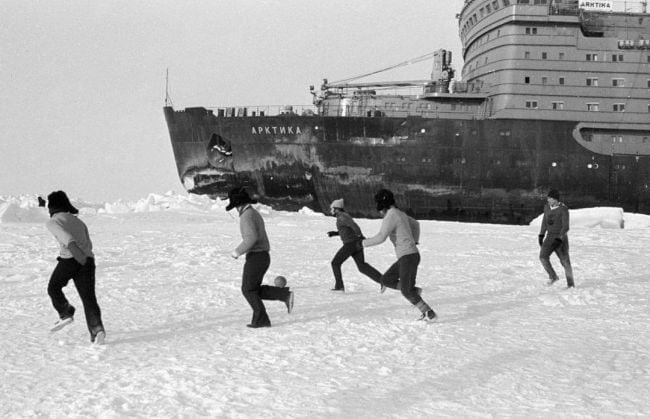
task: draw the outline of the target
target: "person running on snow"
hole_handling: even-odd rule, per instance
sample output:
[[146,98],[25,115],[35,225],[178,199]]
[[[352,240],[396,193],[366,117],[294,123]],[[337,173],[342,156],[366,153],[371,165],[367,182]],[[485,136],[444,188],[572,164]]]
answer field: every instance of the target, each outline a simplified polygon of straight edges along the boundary
[[341,266],[351,255],[359,271],[381,285],[381,273],[369,264],[365,262],[363,248],[361,242],[364,238],[358,225],[349,214],[345,212],[343,199],[339,199],[332,202],[330,206],[330,213],[336,217],[336,225],[337,231],[331,231],[327,233],[329,237],[340,236],[343,245],[335,255],[331,262],[332,269],[335,279],[335,285],[332,291],[344,291],[344,284],[342,278]]
[[378,210],[383,216],[382,226],[376,236],[361,241],[364,247],[374,246],[383,243],[388,237],[393,243],[398,260],[384,273],[381,279],[383,286],[393,289],[399,289],[405,298],[422,312],[421,320],[434,321],[437,317],[436,312],[420,297],[421,289],[415,285],[418,266],[420,262],[420,255],[416,246],[418,242],[420,233],[419,224],[416,220],[410,217],[396,207],[393,193],[386,189],[381,189],[374,197]]
[[242,241],[233,251],[231,255],[235,259],[246,253],[246,259],[243,270],[241,291],[245,298],[253,310],[252,321],[246,326],[253,328],[270,327],[271,323],[262,300],[277,300],[282,301],[287,305],[288,314],[292,312],[294,301],[294,293],[285,287],[261,285],[264,276],[270,265],[270,246],[262,216],[250,205],[258,202],[251,199],[244,188],[233,188],[229,193],[229,203],[226,208],[226,212],[236,207],[239,214]]
[[568,208],[564,203],[560,202],[560,196],[559,191],[553,189],[548,192],[547,203],[544,207],[544,213],[538,238],[540,249],[539,258],[543,267],[549,276],[548,286],[553,284],[560,279],[550,263],[550,255],[555,251],[565,272],[568,289],[575,286],[569,254],[569,243],[568,239],[569,223],[569,212]]
[[101,311],[95,295],[95,264],[91,241],[87,227],[76,215],[78,211],[70,202],[64,191],[55,191],[48,195],[47,206],[51,218],[46,222],[46,227],[60,244],[60,250],[57,265],[52,273],[48,286],[48,293],[60,319],[51,330],[56,331],[71,323],[74,319],[75,309],[67,300],[62,290],[72,278],[83,305],[91,342],[103,345],[105,338],[105,332],[101,317]]

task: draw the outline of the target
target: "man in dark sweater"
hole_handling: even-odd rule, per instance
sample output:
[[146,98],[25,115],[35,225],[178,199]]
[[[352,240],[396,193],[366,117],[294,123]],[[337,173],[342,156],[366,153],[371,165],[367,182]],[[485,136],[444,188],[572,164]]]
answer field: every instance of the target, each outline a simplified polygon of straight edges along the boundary
[[381,273],[369,264],[365,262],[363,247],[361,243],[364,237],[358,225],[348,213],[344,209],[344,203],[343,199],[339,199],[332,202],[330,209],[331,214],[336,217],[336,226],[337,230],[328,232],[328,237],[340,236],[343,245],[336,254],[331,262],[332,269],[335,279],[335,285],[332,291],[344,291],[344,284],[342,278],[341,265],[351,256],[355,262],[359,271],[374,281],[381,285]]
[[571,288],[575,286],[569,254],[569,243],[568,239],[569,223],[569,211],[566,205],[560,201],[560,195],[557,190],[553,189],[548,193],[547,202],[544,208],[544,213],[538,238],[539,244],[541,248],[539,256],[542,265],[548,274],[549,278],[548,285],[554,284],[559,278],[552,266],[550,262],[550,255],[554,252],[558,257],[565,271],[567,283],[567,287]]

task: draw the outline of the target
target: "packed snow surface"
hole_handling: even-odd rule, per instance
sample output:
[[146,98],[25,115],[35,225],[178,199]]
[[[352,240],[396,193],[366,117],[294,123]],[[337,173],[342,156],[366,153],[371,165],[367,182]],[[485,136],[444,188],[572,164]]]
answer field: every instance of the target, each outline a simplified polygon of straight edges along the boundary
[[[251,311],[239,290],[243,261],[228,256],[240,239],[236,210],[227,214],[224,203],[199,196],[155,195],[134,203],[89,204],[73,200],[90,231],[97,256],[97,294],[107,332],[107,345],[90,345],[80,300],[71,282],[64,292],[78,309],[74,324],[58,332],[48,332],[57,317],[45,289],[57,255],[57,244],[44,227],[48,213],[35,205],[35,197],[0,197],[0,371],[0,417],[262,417],[266,418],[521,417],[637,417],[650,415],[650,268],[650,217],[609,209],[571,212],[570,248],[577,288],[567,290],[557,257],[551,259],[563,279],[550,288],[538,259],[538,224],[515,226],[422,221],[421,255],[418,279],[425,300],[438,312],[441,320],[431,325],[416,320],[420,314],[395,290],[380,294],[377,285],[357,271],[351,259],[343,265],[346,294],[331,292],[333,281],[329,262],[342,243],[326,234],[335,224],[335,219],[305,210],[298,213],[277,212],[260,205],[271,243],[271,264],[265,283],[282,274],[296,295],[294,312],[290,315],[282,302],[266,301],[273,328],[248,329]],[[383,272],[396,259],[389,241],[365,251],[367,261]],[[382,221],[359,219],[364,235],[375,235]]]

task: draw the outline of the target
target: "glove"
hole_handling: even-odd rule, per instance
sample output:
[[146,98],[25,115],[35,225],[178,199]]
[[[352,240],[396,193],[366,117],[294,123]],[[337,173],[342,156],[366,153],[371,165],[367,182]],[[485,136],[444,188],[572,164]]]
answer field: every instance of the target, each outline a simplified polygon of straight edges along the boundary
[[544,240],[544,236],[545,235],[542,234],[538,235],[538,240],[539,246],[542,246]]
[[559,248],[562,244],[562,240],[558,238],[557,238],[553,240],[552,244],[552,248],[555,249]]
[[231,254],[231,256],[235,259],[236,259],[240,256],[239,255],[234,249]]
[[337,231],[330,231],[326,234],[328,234],[328,237],[338,236],[339,234],[339,232]]

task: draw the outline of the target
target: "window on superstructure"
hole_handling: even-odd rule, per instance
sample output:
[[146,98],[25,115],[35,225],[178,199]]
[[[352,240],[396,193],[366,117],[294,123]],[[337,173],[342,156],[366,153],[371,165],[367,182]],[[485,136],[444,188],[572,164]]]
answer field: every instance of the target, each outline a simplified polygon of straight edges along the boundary
[[498,1],[496,0],[494,0],[492,3],[493,8],[495,11],[498,10],[499,6],[498,5]]
[[558,59],[560,60],[564,60],[565,56],[565,53],[563,52],[559,52]]
[[612,86],[615,87],[624,87],[625,81],[625,79],[621,78],[616,78],[612,79]]
[[598,78],[592,77],[586,79],[586,85],[589,86],[598,86]]
[[480,7],[479,12],[480,17],[483,17],[484,15],[484,10],[485,9],[481,8]]
[[647,87],[650,88],[650,79],[648,80],[647,81]]
[[624,61],[623,56],[622,54],[613,54],[612,57],[612,61],[615,62],[622,62]]
[[485,7],[486,11],[486,13],[489,13],[487,14],[491,13],[491,7],[488,3]]
[[524,80],[525,84],[530,84],[530,78],[529,76],[525,76]]
[[564,102],[560,101],[556,102],[552,102],[552,109],[555,110],[563,110],[564,108]]
[[538,107],[538,102],[536,101],[526,101],[525,106],[529,109],[537,109]]
[[650,113],[650,103],[648,106],[648,113]]
[[548,80],[547,77],[542,77],[541,80],[542,85],[546,85]]
[[587,111],[591,111],[595,112],[599,111],[599,103],[586,103]]
[[563,77],[559,77],[558,81],[559,85],[564,85],[565,83],[565,78]]
[[598,54],[586,54],[586,61],[598,61]]
[[530,53],[529,51],[525,51],[524,53],[524,57],[525,59],[529,59],[530,57]]
[[549,57],[548,56],[547,52],[542,52],[541,56],[543,60],[545,60]]
[[625,110],[625,104],[623,103],[615,103],[617,104],[613,104],[613,111],[616,112],[624,112]]
[[502,0],[503,2],[504,7],[509,6],[510,4],[510,0]]

